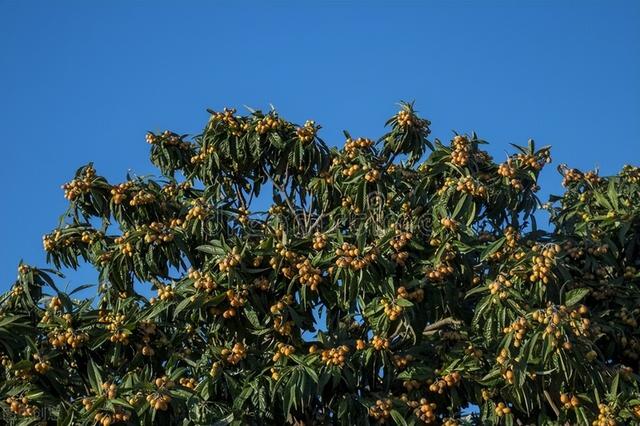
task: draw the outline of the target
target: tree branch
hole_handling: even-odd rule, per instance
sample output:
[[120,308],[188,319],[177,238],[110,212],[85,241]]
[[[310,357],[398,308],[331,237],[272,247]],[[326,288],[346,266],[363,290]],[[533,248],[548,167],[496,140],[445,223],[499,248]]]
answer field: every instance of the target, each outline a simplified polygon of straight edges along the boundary
[[423,330],[422,334],[426,336],[434,334],[442,328],[448,325],[460,325],[463,323],[461,320],[457,320],[451,317],[449,317],[437,321],[433,323],[426,326]]

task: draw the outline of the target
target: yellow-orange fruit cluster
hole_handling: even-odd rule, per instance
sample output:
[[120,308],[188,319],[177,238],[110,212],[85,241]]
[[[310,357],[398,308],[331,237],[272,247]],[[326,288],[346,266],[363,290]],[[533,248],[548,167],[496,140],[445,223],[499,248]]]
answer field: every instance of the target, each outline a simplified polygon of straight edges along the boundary
[[320,232],[316,232],[313,237],[313,241],[312,242],[314,251],[315,250],[321,250],[325,248],[327,244],[327,236],[324,234]]
[[241,259],[240,253],[238,248],[234,247],[230,253],[218,262],[218,267],[220,271],[224,273],[229,271],[240,263]]
[[283,296],[282,299],[275,304],[270,307],[270,312],[275,315],[275,314],[279,314],[282,310],[284,310],[286,306],[290,305],[293,301],[293,295],[289,294]]
[[344,150],[347,154],[349,158],[353,158],[357,155],[357,151],[361,149],[367,149],[373,146],[374,144],[373,140],[364,138],[359,138],[355,139],[348,138],[345,142]]
[[197,164],[202,163],[211,155],[216,152],[216,148],[213,146],[203,146],[198,153],[192,156],[189,161],[193,164]]
[[383,424],[387,422],[391,416],[392,402],[389,398],[384,400],[377,400],[375,404],[369,408],[369,416],[375,419],[377,423]]
[[513,343],[514,347],[520,347],[526,335],[527,330],[529,325],[527,319],[523,317],[520,317],[502,331],[506,334],[512,332],[514,333],[514,339]]
[[202,221],[208,216],[210,212],[210,208],[203,199],[196,199],[191,201],[192,205],[186,215],[185,220],[186,222],[193,220]]
[[562,393],[560,395],[560,401],[565,409],[571,409],[579,406],[580,405],[580,401],[578,397],[569,393],[570,394]]
[[500,402],[496,405],[495,410],[495,412],[498,417],[503,417],[501,416],[507,415],[511,413],[511,408],[507,406],[502,402]]
[[87,333],[80,332],[76,332],[73,328],[68,328],[65,330],[60,329],[52,331],[49,335],[49,342],[54,348],[58,348],[69,347],[73,349],[76,349],[80,347],[86,342],[88,341],[89,337]]
[[313,120],[307,120],[303,126],[296,129],[297,136],[302,143],[306,143],[310,142],[315,138],[318,128]]
[[424,290],[420,288],[410,292],[403,286],[401,286],[396,289],[397,297],[413,301],[419,302],[423,301],[424,297]]
[[159,285],[157,291],[158,297],[161,301],[165,301],[173,299],[175,294],[174,293],[172,286],[168,285],[165,286]]
[[268,115],[261,119],[260,119],[256,125],[255,130],[261,135],[277,129],[282,125],[282,121],[277,117],[272,115]]
[[275,353],[272,358],[272,361],[275,362],[284,357],[288,357],[294,353],[295,349],[293,346],[280,342],[277,345],[277,349]]
[[458,228],[458,224],[455,220],[448,217],[443,217],[445,218],[441,218],[440,223],[444,228],[450,231],[454,231]]
[[230,364],[235,365],[239,363],[240,361],[246,357],[246,347],[241,343],[236,343],[231,349],[225,348],[221,351],[221,356]]
[[485,186],[481,184],[475,182],[473,178],[468,176],[466,176],[459,179],[456,184],[456,190],[460,192],[464,192],[476,197],[483,197],[487,195],[487,191]]
[[384,307],[384,314],[388,317],[390,321],[394,321],[402,314],[403,310],[402,306],[400,306],[391,301],[391,303],[385,299],[381,299],[381,303]]
[[[600,403],[598,406],[599,413],[597,419],[592,422],[592,426],[616,426],[617,422],[611,408],[607,404]],[[634,413],[636,417],[640,417],[640,406],[634,406]]]
[[371,344],[375,350],[379,351],[384,350],[388,350],[390,346],[388,339],[374,335]]
[[129,206],[140,206],[150,204],[156,201],[155,195],[144,190],[140,190],[135,193],[133,197],[129,202]]
[[299,280],[302,285],[307,285],[312,289],[310,290],[316,291],[318,286],[322,281],[321,270],[312,266],[310,260],[307,258],[302,261],[295,264],[297,271],[297,275],[299,276]]
[[191,378],[184,377],[179,380],[180,385],[189,389],[195,389],[198,383],[196,379],[191,377]]
[[392,358],[392,361],[396,368],[401,369],[405,369],[414,358],[412,355],[402,355],[394,354]]
[[233,136],[241,136],[248,128],[248,123],[245,122],[239,117],[234,116],[236,109],[232,108],[224,108],[222,112],[212,112],[210,120],[211,125],[223,124],[229,131]]
[[195,288],[206,293],[210,293],[217,288],[217,284],[212,274],[208,272],[204,272],[204,273],[199,270],[192,268],[190,268],[188,272],[188,278],[194,280],[194,288]]
[[461,166],[466,166],[469,161],[470,141],[464,136],[456,135],[453,139],[451,143],[452,150],[451,155],[451,161],[454,165]]
[[117,396],[117,385],[116,385],[112,383],[104,382],[101,387],[108,399],[115,399]]
[[421,421],[426,424],[430,424],[436,422],[436,415],[435,411],[438,406],[434,403],[430,403],[427,399],[423,398],[418,401],[408,401],[407,403],[413,410],[415,416]]
[[5,401],[9,406],[11,412],[19,416],[28,417],[33,416],[36,412],[36,406],[29,404],[29,400],[26,396],[22,397],[18,397],[10,396]]
[[96,175],[95,169],[91,166],[87,166],[83,171],[82,176],[78,178],[74,179],[68,183],[62,185],[62,189],[64,190],[64,196],[67,200],[72,201],[81,195],[87,193],[90,189],[94,179]]
[[547,285],[552,274],[552,268],[555,263],[555,257],[560,251],[560,246],[556,244],[553,244],[546,248],[542,248],[541,246],[537,245],[533,247],[533,251],[540,254],[532,257],[532,272],[529,278],[531,282],[541,281]]
[[321,352],[322,362],[329,366],[343,366],[346,361],[346,359],[349,349],[346,345],[342,345],[336,348],[325,349]]
[[359,249],[354,245],[344,242],[335,252],[338,257],[336,260],[336,266],[340,268],[349,268],[353,270],[361,270],[377,259],[377,250],[373,249],[362,255],[361,254]]
[[110,190],[112,202],[117,205],[122,203],[127,197],[127,191],[133,187],[134,183],[129,181],[130,182],[126,182],[112,186],[111,190]]
[[455,372],[448,374],[437,380],[428,387],[431,392],[436,392],[439,394],[443,394],[446,388],[451,388],[457,385],[461,381],[461,376],[459,372],[455,371]]

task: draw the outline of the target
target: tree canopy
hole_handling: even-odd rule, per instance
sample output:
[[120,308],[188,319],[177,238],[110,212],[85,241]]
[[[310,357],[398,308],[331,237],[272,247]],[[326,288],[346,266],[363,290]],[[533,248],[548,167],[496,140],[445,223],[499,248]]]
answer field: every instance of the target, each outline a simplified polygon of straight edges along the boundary
[[[402,103],[400,111],[386,122],[387,133],[375,140],[346,134],[343,148],[330,147],[317,135],[320,128],[313,120],[297,126],[274,111],[213,111],[202,133],[192,137],[168,131],[146,135],[159,176],[128,176],[123,183],[110,183],[88,163],[63,188],[70,205],[57,228],[42,238],[51,270],[19,264],[17,280],[0,299],[1,396],[3,409],[26,425],[57,419],[58,424],[295,424],[299,425],[432,424],[628,424],[640,421],[638,375],[640,348],[640,168],[626,165],[617,176],[605,177],[560,165],[565,192],[541,203],[537,196],[539,173],[551,160],[549,147],[528,142],[497,163],[484,149],[486,142],[474,134],[454,134],[448,143],[430,137],[430,120],[418,117],[412,104]],[[94,288],[62,292],[60,268],[94,267],[100,277]],[[538,227],[536,210],[547,209],[551,225]],[[94,298],[78,298],[92,290]]]

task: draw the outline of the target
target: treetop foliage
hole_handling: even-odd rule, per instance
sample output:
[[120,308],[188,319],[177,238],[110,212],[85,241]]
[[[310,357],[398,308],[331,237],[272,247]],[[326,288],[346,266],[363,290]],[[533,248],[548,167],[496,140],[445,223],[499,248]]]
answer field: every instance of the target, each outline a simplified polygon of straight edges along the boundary
[[[639,367],[640,265],[640,168],[626,165],[617,176],[605,177],[560,166],[565,193],[540,204],[538,174],[551,160],[549,146],[513,146],[515,153],[498,163],[482,148],[487,143],[474,134],[455,134],[450,141],[430,140],[430,121],[417,116],[412,104],[402,103],[400,111],[386,122],[387,133],[376,140],[346,134],[343,148],[328,147],[318,135],[320,127],[311,120],[299,126],[280,117],[276,111],[212,111],[203,133],[192,137],[171,132],[147,133],[151,159],[161,177],[128,177],[123,183],[110,183],[88,163],[63,188],[70,205],[57,228],[42,238],[51,270],[20,264],[18,279],[0,299],[1,405],[22,424],[40,424],[47,415],[61,424],[298,424],[445,424],[632,424],[640,419]],[[80,288],[65,293],[58,285],[61,269],[89,264],[100,274],[94,298],[78,299]],[[550,229],[538,228],[535,212],[541,205],[550,212]]]

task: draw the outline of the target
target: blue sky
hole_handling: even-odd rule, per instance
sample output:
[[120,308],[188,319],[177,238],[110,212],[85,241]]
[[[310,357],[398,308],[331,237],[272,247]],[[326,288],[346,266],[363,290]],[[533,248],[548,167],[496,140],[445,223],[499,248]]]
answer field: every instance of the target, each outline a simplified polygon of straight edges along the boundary
[[[398,100],[415,100],[420,113],[432,120],[433,135],[447,140],[454,129],[461,132],[475,131],[492,143],[490,151],[500,160],[511,143],[525,143],[528,138],[553,146],[554,165],[542,176],[543,193],[560,192],[560,177],[552,170],[562,162],[581,168],[599,167],[604,175],[616,172],[624,163],[640,164],[640,1],[419,2],[276,2],[266,5],[255,2],[202,2],[126,1],[96,2],[0,1],[0,119],[2,135],[2,190],[0,262],[0,290],[5,290],[15,278],[18,259],[40,266],[45,262],[40,236],[54,228],[66,204],[59,186],[70,179],[76,167],[94,160],[98,172],[117,182],[123,179],[128,169],[140,174],[153,173],[144,139],[145,131],[170,129],[180,133],[198,133],[208,118],[205,109],[244,105],[266,109],[272,103],[289,119],[301,123],[310,118],[323,125],[321,136],[331,144],[343,144],[342,128],[357,136],[379,137],[385,119],[395,112]],[[73,287],[96,279],[90,271],[69,274],[67,282]]]

